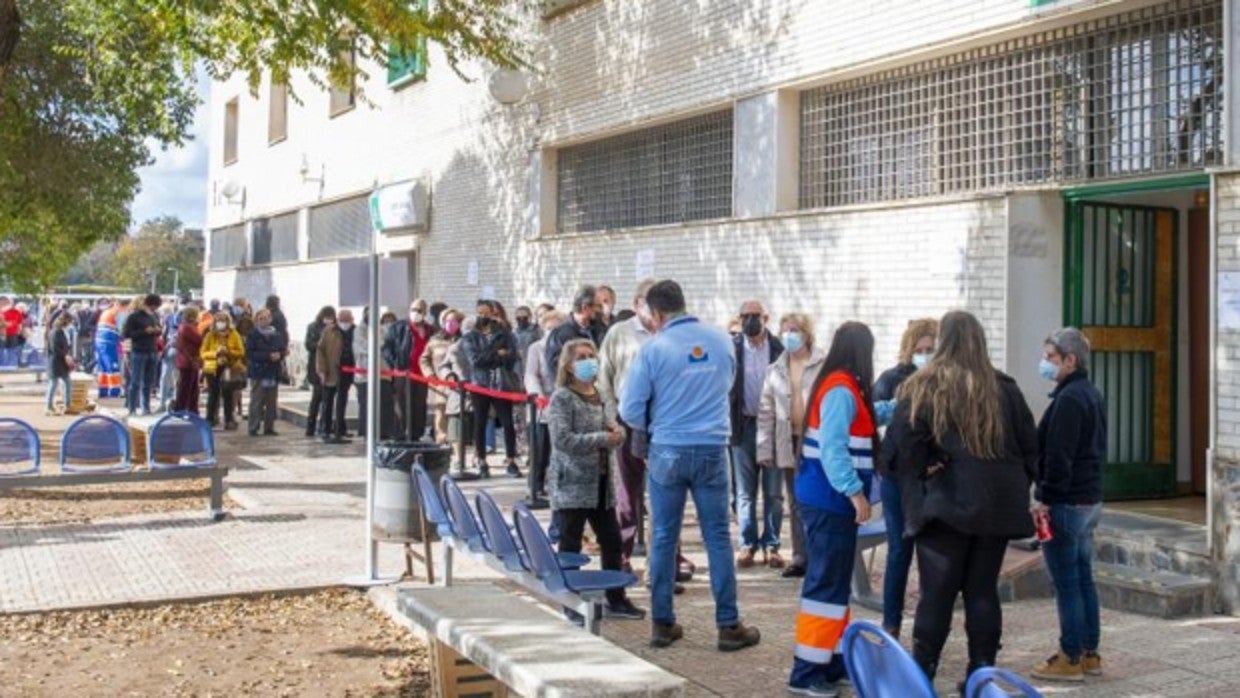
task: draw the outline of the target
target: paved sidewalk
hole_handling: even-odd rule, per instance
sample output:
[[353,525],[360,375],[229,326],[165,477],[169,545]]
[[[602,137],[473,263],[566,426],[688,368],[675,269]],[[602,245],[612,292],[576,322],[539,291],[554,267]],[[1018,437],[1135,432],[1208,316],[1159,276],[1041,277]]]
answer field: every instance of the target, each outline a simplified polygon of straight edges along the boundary
[[[364,445],[326,446],[302,436],[289,424],[280,424],[281,437],[252,439],[239,432],[219,433],[219,451],[230,468],[230,495],[243,506],[227,520],[212,525],[199,510],[78,524],[40,526],[0,525],[0,612],[26,612],[336,585],[364,569]],[[781,579],[771,570],[757,568],[739,573],[741,615],[764,632],[762,645],[730,656],[714,650],[713,608],[700,536],[690,515],[684,534],[685,551],[701,568],[685,595],[676,598],[676,609],[688,637],[672,649],[653,650],[648,647],[648,622],[605,621],[603,634],[613,642],[690,680],[690,696],[782,695],[790,663],[799,583]],[[1109,675],[1075,687],[1044,687],[1048,695],[1111,696],[1240,696],[1240,619],[1224,617],[1167,621],[1105,611],[1103,649]],[[1035,601],[1004,606],[1005,634],[1001,665],[1023,671],[1052,651],[1057,633],[1053,601]],[[963,615],[958,612],[938,686],[943,695],[951,695],[964,667]],[[464,483],[466,491],[483,484],[506,506],[523,494],[523,481],[498,477],[484,483]],[[380,572],[396,576],[404,567],[399,545],[381,545]],[[457,577],[463,580],[494,578],[492,571],[458,560]],[[631,591],[638,605],[649,607],[645,588]],[[0,390],[0,414],[13,410]],[[875,619],[874,613],[857,609],[854,617]]]

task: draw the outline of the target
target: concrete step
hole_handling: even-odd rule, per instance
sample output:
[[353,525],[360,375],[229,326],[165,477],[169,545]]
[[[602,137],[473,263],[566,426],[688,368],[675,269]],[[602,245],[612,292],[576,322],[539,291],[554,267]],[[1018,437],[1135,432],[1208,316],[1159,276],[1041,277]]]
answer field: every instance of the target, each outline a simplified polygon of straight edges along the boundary
[[[302,429],[306,427],[308,419],[308,410],[305,404],[296,404],[289,405],[279,404],[278,415],[280,420],[289,422]],[[358,421],[356,414],[347,413],[345,418],[347,429],[350,433],[357,433]]]
[[1170,572],[1193,577],[1212,578],[1213,568],[1208,549],[1208,530],[1204,526],[1134,513],[1104,510],[1095,535],[1095,557],[1099,562],[1130,567],[1149,572]]
[[1015,544],[1008,547],[1000,574],[998,585],[1000,600],[1005,603],[1035,599],[1049,598],[1053,596],[1053,588],[1045,568],[1044,559],[1040,550],[1031,550],[1026,547]]
[[1206,615],[1214,612],[1215,585],[1209,577],[1193,576],[1166,571],[1148,571],[1133,567],[1102,562],[1094,562],[1094,575],[1101,605],[1106,608],[1166,619],[1171,618]]

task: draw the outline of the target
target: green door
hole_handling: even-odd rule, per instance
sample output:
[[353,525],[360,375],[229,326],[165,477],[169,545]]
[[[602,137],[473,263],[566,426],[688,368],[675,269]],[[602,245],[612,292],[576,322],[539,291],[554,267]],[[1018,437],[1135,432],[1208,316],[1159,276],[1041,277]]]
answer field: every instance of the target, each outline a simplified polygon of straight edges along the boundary
[[1177,227],[1178,213],[1175,209],[1109,204],[1086,201],[1069,201],[1065,309],[1067,323],[1081,328],[1092,342],[1091,377],[1106,401],[1108,418],[1107,463],[1104,470],[1104,495],[1108,500],[1173,496],[1176,492],[1175,441],[1175,340]]

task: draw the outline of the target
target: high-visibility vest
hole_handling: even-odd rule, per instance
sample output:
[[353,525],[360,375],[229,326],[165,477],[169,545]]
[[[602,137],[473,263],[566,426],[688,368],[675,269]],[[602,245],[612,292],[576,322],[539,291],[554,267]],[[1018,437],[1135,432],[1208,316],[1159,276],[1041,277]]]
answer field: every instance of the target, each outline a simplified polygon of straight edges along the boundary
[[831,389],[843,387],[851,393],[856,405],[855,416],[849,430],[848,450],[858,475],[862,481],[865,495],[870,497],[874,476],[873,441],[876,427],[854,377],[848,371],[834,371],[824,380],[811,399],[806,415],[806,427],[795,486],[797,502],[833,513],[853,517],[856,512],[850,500],[831,485],[823,468],[820,451],[820,409],[822,401]]

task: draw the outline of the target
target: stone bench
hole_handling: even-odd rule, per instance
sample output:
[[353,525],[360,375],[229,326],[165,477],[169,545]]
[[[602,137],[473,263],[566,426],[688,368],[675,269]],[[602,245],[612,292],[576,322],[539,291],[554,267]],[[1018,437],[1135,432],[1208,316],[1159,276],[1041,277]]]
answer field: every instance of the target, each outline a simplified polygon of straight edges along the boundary
[[580,628],[534,604],[518,598],[491,584],[406,589],[399,592],[398,610],[414,624],[424,629],[430,640],[436,696],[479,695],[505,696],[510,691],[516,695],[561,698],[577,696],[618,697],[670,697],[683,695],[686,681]]

